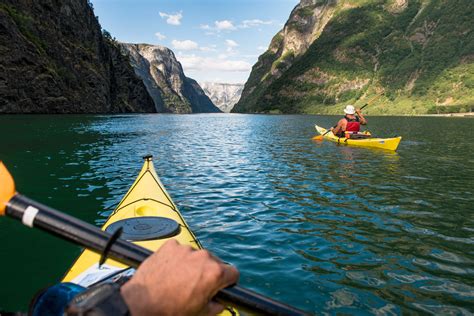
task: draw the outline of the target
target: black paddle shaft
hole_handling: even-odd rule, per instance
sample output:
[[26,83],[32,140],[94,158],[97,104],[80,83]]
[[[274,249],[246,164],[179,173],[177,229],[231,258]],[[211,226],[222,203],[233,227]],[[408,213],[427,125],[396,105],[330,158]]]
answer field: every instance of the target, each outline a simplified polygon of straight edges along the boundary
[[[9,202],[6,209],[6,215],[21,221],[26,225],[30,227],[35,227],[88,249],[102,255],[112,235],[90,224],[41,204],[17,193]],[[239,308],[262,314],[273,315],[309,315],[309,314],[288,305],[278,302],[237,285],[234,285],[221,290],[216,294],[215,299],[225,305],[235,305]],[[122,239],[117,239],[109,248],[106,256],[127,265],[136,268],[148,257],[154,252]]]

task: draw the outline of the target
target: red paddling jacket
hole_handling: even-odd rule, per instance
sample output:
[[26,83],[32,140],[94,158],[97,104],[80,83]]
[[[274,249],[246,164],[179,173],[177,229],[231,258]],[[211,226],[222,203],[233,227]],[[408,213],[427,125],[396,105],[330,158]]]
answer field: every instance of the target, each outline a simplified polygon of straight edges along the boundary
[[346,137],[345,132],[359,132],[360,130],[360,120],[358,116],[354,116],[356,117],[353,119],[351,119],[346,116],[344,116],[344,119],[347,121],[346,128],[344,131],[340,131],[336,136],[341,137]]
[[351,132],[359,132],[360,130],[360,120],[358,116],[354,116],[356,117],[353,119],[351,119],[346,116],[344,117],[347,121],[346,130],[344,131]]

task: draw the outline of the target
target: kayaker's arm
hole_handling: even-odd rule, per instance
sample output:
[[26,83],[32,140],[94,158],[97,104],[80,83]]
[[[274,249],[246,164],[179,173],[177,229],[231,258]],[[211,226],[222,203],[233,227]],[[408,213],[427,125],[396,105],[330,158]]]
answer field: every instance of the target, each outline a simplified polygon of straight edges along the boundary
[[345,130],[345,125],[346,121],[344,119],[340,119],[336,126],[337,127],[332,127],[331,129],[334,135],[337,135],[341,133]]
[[362,116],[361,109],[356,109],[356,112],[360,120],[360,124],[362,125],[366,125],[367,123],[367,121],[363,115]]
[[239,275],[237,269],[220,261],[205,250],[194,250],[190,247],[179,245],[177,241],[171,240],[164,244],[161,248],[141,264],[132,279],[123,286],[121,290],[122,295],[129,308],[132,315],[214,315],[220,312],[225,308],[220,304],[211,300],[218,291],[237,282]]

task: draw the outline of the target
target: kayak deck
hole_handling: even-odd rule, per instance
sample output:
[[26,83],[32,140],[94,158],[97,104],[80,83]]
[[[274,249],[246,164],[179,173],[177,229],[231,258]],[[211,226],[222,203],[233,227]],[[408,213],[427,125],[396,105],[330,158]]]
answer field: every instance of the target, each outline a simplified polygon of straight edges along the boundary
[[[345,145],[365,147],[376,148],[394,151],[396,150],[402,138],[401,136],[392,138],[377,138],[355,139],[350,139],[343,137],[339,137],[335,136],[332,132],[330,132],[323,136],[323,138],[341,144]],[[322,135],[328,130],[324,128],[317,125],[315,125],[316,130]]]
[[[178,225],[178,229],[174,226],[170,237],[165,236],[158,238],[146,240],[132,241],[134,243],[153,251],[157,250],[168,240],[172,238],[177,240],[182,245],[188,245],[196,249],[202,249],[201,244],[192,232],[164,187],[156,173],[151,156],[147,156],[140,172],[134,183],[104,224],[101,230],[106,230],[110,226],[117,225],[119,221],[133,219],[132,226],[146,226],[149,220],[161,221],[167,223],[175,221],[173,225]],[[86,287],[110,278],[125,270],[129,267],[109,258],[99,268],[100,255],[85,249],[65,275],[62,282],[72,282]],[[231,307],[227,307],[220,315],[239,315],[238,311]],[[166,231],[170,225],[165,225],[157,228],[152,226],[153,233]],[[126,235],[126,227],[131,225],[125,224],[122,236]],[[123,273],[133,274],[134,270],[128,270]],[[149,233],[146,237],[137,239],[149,239]],[[137,230],[140,235],[142,227]],[[149,228],[145,227],[145,231],[149,232]]]
[[[188,226],[163,186],[156,173],[151,158],[147,158],[136,180],[101,229],[106,231],[107,227],[118,221],[125,219],[145,217],[160,217],[174,220],[179,226],[179,232],[173,237],[148,240],[134,241],[134,243],[150,250],[155,251],[161,247],[168,239],[173,238],[177,240],[180,244],[189,245],[196,249],[202,249],[201,245]],[[94,273],[100,274],[98,270],[98,263],[100,259],[100,255],[86,249],[82,253],[63,278],[63,282],[81,283],[81,273],[83,278],[89,273],[89,279]],[[112,259],[108,259],[101,269],[112,271],[128,267]],[[102,276],[108,272],[103,271]]]

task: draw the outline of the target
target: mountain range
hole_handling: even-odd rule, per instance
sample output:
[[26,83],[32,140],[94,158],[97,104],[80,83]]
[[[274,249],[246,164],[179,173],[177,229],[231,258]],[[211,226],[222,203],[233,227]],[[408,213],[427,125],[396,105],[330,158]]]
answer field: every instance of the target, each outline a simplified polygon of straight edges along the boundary
[[472,111],[474,105],[474,0],[301,0],[292,11],[287,22],[273,38],[267,51],[258,58],[244,87],[230,84],[198,83],[184,74],[182,67],[171,50],[158,45],[120,43],[101,27],[88,0],[41,1],[19,0],[3,0],[0,4],[0,113],[115,113],[138,112],[193,113],[229,111],[241,113],[308,113],[331,114],[340,113],[345,104],[360,106],[370,100],[375,100],[365,109],[366,113],[383,115],[463,112]]
[[235,104],[239,101],[244,85],[242,84],[219,83],[215,82],[200,82],[199,84],[202,88],[205,93],[218,108],[222,111],[227,113],[231,111]]
[[3,0],[0,4],[0,113],[112,113],[135,112],[155,112],[155,107],[141,80],[136,77],[128,59],[123,56],[111,39],[103,36],[100,26],[89,3],[85,0],[43,1],[13,0]]
[[351,103],[359,106],[376,97],[375,101],[365,111],[370,114],[410,114],[472,111],[474,103],[474,22],[474,0],[302,0],[294,9],[284,27],[273,38],[267,51],[263,53],[253,67],[240,99],[232,111],[248,113],[312,113],[329,114],[340,113],[345,105]]
[[171,50],[163,46],[146,44],[137,44],[119,43],[122,52],[129,57],[136,74],[144,83],[155,104],[156,112],[185,113],[203,113],[222,112],[212,102],[204,92],[196,81],[185,76],[182,67]]
[[42,1],[14,0],[3,0],[0,4],[0,113],[111,113],[144,112],[187,113],[221,112],[206,95],[196,81],[185,76],[181,64],[177,61],[173,52],[165,47],[145,44],[130,44],[120,43],[101,27],[90,3],[86,0]]

